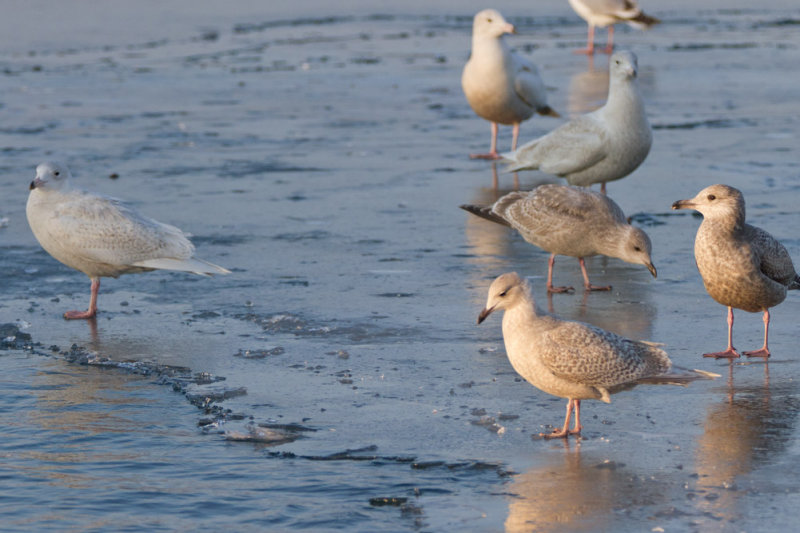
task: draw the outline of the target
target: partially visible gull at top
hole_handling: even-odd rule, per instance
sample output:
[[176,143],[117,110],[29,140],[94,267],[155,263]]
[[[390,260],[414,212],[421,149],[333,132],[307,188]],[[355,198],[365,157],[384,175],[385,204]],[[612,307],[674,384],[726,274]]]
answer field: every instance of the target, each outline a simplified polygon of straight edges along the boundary
[[48,253],[62,263],[86,274],[91,280],[91,296],[88,311],[68,311],[63,316],[68,319],[80,319],[93,318],[97,312],[97,298],[101,277],[117,277],[122,274],[144,272],[159,269],[185,271],[201,275],[230,274],[228,269],[194,257],[195,248],[180,229],[146,217],[114,198],[85,191],[74,187],[69,169],[61,164],[46,162],[37,166],[35,179],[31,182],[26,211],[28,222],[37,240]]
[[611,54],[613,50],[614,24],[622,22],[639,29],[646,29],[660,22],[657,18],[645,14],[639,7],[636,0],[568,0],[574,11],[587,22],[588,27],[587,44],[586,48],[577,50],[574,52],[589,55],[594,54],[594,27],[608,27],[608,34],[606,46],[603,50],[606,54]]

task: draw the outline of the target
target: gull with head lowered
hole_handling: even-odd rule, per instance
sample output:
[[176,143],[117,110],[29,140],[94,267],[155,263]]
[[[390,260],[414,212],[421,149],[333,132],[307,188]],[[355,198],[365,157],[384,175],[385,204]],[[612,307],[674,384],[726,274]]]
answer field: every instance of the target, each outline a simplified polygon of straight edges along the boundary
[[651,259],[651,241],[645,232],[629,223],[620,207],[610,197],[582,188],[556,184],[543,184],[528,192],[512,192],[500,198],[491,206],[462,205],[461,208],[482,218],[516,229],[526,241],[551,253],[548,264],[547,291],[556,293],[566,292],[574,288],[565,286],[557,287],[553,285],[553,269],[556,255],[564,255],[578,258],[584,281],[584,290],[610,290],[611,286],[595,286],[590,283],[584,260],[588,256],[601,255],[618,258],[627,262],[646,266],[654,278],[658,275]]

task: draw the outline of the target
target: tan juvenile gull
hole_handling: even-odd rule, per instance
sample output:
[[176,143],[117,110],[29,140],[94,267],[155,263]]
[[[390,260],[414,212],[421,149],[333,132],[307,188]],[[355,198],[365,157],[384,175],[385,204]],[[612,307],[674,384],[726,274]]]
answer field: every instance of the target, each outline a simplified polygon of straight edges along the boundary
[[[717,376],[703,371],[674,371],[667,353],[649,343],[634,341],[584,323],[564,320],[543,311],[535,305],[528,282],[513,272],[501,275],[491,284],[486,305],[478,317],[478,325],[493,311],[504,310],[502,327],[507,356],[514,370],[533,386],[545,392],[568,400],[564,426],[549,434],[540,434],[546,438],[563,437],[581,432],[580,404],[583,399],[594,399],[610,403],[610,395],[631,388],[641,383],[682,385],[694,380]],[[572,431],[568,429],[571,414],[574,409],[575,421]]]
[[800,289],[800,281],[786,248],[768,233],[745,222],[745,201],[740,191],[732,187],[718,184],[703,189],[693,199],[677,201],[672,205],[672,209],[694,209],[703,214],[703,220],[697,232],[694,251],[697,265],[707,291],[712,298],[728,308],[728,345],[726,351],[703,354],[707,357],[726,358],[736,358],[740,356],[732,345],[733,307],[750,312],[763,312],[764,332],[764,343],[762,348],[754,351],[742,352],[748,356],[769,357],[768,340],[768,331],[770,319],[769,308],[779,304],[785,299],[788,290]]
[[592,55],[594,51],[594,27],[608,27],[608,34],[606,46],[603,51],[609,55],[613,50],[614,23],[624,22],[638,29],[646,29],[660,22],[658,19],[644,14],[637,4],[636,0],[568,0],[574,11],[588,23],[587,47],[574,52]]
[[636,80],[638,69],[636,56],[630,51],[620,51],[611,56],[609,70],[609,93],[605,105],[593,112],[576,117],[547,134],[527,143],[514,152],[502,154],[503,159],[509,162],[508,171],[532,169],[565,178],[569,184],[587,187],[595,183],[601,183],[601,191],[605,193],[606,182],[621,179],[635,170],[647,158],[652,142],[652,134]]
[[86,274],[91,280],[91,297],[88,311],[68,311],[63,316],[68,319],[94,318],[97,310],[97,298],[101,277],[117,277],[122,274],[143,272],[158,269],[185,271],[201,275],[231,273],[227,269],[193,257],[194,247],[181,230],[146,217],[116,199],[73,188],[69,170],[64,166],[54,163],[43,163],[37,166],[35,179],[31,182],[26,211],[28,222],[35,236],[44,249],[57,260]]
[[546,90],[536,66],[510,49],[502,36],[507,33],[515,33],[514,26],[506,22],[500,13],[487,8],[474,16],[471,55],[463,70],[462,77],[462,87],[468,102],[474,112],[492,123],[492,136],[490,152],[486,154],[471,154],[470,158],[498,159],[497,144],[498,124],[513,125],[512,150],[516,150],[520,124],[535,113],[556,117],[560,116],[547,104]]
[[462,205],[461,208],[488,220],[509,226],[517,230],[526,241],[551,253],[548,266],[547,287],[548,292],[566,292],[573,287],[554,287],[552,281],[555,255],[565,255],[578,258],[583,276],[585,290],[610,290],[611,286],[595,286],[590,283],[584,260],[588,256],[603,255],[618,258],[630,263],[645,265],[654,277],[658,274],[651,260],[651,241],[644,231],[629,224],[621,208],[607,196],[583,188],[554,184],[544,184],[528,192],[512,192],[500,198],[491,206]]

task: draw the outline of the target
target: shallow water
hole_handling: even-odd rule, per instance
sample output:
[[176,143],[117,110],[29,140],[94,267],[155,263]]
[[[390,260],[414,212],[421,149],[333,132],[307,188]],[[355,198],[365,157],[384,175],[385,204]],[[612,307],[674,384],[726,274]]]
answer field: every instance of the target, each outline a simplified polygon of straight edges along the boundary
[[[41,3],[33,2],[1,33],[0,172],[2,253],[0,323],[16,323],[24,334],[0,350],[3,367],[2,514],[4,529],[154,530],[219,529],[479,530],[774,530],[792,525],[798,492],[796,316],[800,307],[795,293],[772,312],[770,363],[704,361],[699,353],[723,347],[726,311],[704,294],[691,249],[699,218],[669,208],[711,183],[729,183],[745,192],[750,221],[770,231],[798,256],[798,99],[797,8],[784,1],[761,6],[675,4],[654,13],[665,23],[646,33],[619,28],[617,42],[639,54],[641,82],[654,132],[654,149],[637,173],[609,185],[609,194],[651,235],[659,277],[615,259],[590,259],[592,281],[615,286],[611,293],[544,296],[547,255],[506,230],[459,211],[461,203],[488,203],[512,187],[513,176],[498,172],[500,191],[492,190],[493,165],[465,157],[489,144],[489,126],[471,113],[458,86],[474,10],[408,5],[379,9],[356,3],[342,14],[279,3],[271,14],[242,2],[224,13],[210,6],[190,11],[153,5],[97,14],[102,30],[87,31],[86,3],[69,14],[49,12],[37,23],[54,31],[25,32]],[[685,388],[643,387],[585,407],[585,440],[567,444],[530,438],[563,417],[564,401],[546,396],[517,379],[504,355],[498,316],[474,326],[491,279],[510,269],[531,277],[537,301],[553,311],[637,338],[663,342],[676,364],[719,372],[721,379]],[[24,205],[36,163],[61,158],[84,187],[124,198],[147,214],[191,232],[200,257],[231,268],[234,275],[209,279],[163,272],[102,281],[97,323],[65,322],[60,313],[88,303],[87,278],[57,263],[38,247],[25,222]],[[565,3],[532,14],[522,2],[502,10],[521,33],[509,40],[538,63],[550,92],[551,105],[565,115],[593,109],[605,96],[607,58],[599,55],[593,65],[569,52],[583,44],[585,27]],[[761,317],[739,312],[733,339],[742,350],[760,345]],[[579,283],[577,260],[559,258],[556,283]],[[523,141],[557,126],[559,120],[536,118],[522,125]],[[536,173],[519,173],[523,189],[549,178]],[[508,147],[511,132],[503,128],[500,147]]]

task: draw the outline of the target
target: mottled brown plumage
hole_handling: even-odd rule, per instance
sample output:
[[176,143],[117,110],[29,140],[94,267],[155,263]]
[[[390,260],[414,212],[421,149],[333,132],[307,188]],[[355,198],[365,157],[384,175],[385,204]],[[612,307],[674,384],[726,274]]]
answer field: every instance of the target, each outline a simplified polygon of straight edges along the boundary
[[[712,375],[701,372],[671,372],[672,364],[667,354],[662,350],[649,343],[634,341],[584,323],[563,320],[540,309],[535,305],[528,282],[513,272],[501,275],[491,284],[486,306],[479,316],[478,324],[494,311],[505,310],[502,326],[507,355],[515,371],[532,385],[547,393],[568,399],[566,419],[563,428],[544,437],[566,437],[569,433],[580,433],[580,400],[595,399],[610,403],[610,395],[633,387],[640,383],[667,384],[682,384]],[[567,430],[572,409],[577,412],[573,430]]]
[[657,272],[651,261],[651,241],[644,231],[629,224],[621,208],[607,196],[583,188],[556,184],[544,184],[528,192],[512,192],[502,197],[489,207],[462,204],[461,208],[481,217],[516,229],[526,241],[551,253],[548,275],[547,289],[551,292],[564,292],[572,287],[553,287],[552,280],[554,257],[558,254],[579,258],[584,276],[584,285],[587,290],[607,288],[593,286],[589,282],[583,258],[598,255],[618,258],[630,263],[645,265],[655,278]]
[[725,351],[703,354],[710,357],[740,357],[732,344],[733,307],[750,312],[764,312],[764,346],[745,355],[769,357],[768,342],[769,309],[782,302],[787,294],[787,290],[800,289],[800,281],[786,248],[767,232],[745,222],[745,201],[740,191],[732,187],[718,184],[704,189],[692,200],[681,200],[674,203],[672,209],[694,209],[704,214],[704,219],[697,232],[694,249],[696,262],[705,287],[710,296],[719,303],[728,307],[728,346]]

